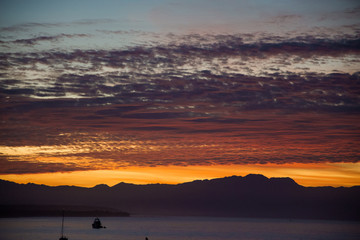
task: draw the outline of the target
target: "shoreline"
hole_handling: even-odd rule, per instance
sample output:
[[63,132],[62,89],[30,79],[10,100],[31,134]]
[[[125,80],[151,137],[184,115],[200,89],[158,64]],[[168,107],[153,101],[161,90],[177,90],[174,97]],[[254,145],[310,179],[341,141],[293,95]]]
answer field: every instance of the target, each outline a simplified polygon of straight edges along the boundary
[[47,205],[49,206],[29,205],[0,205],[0,218],[23,217],[62,217],[62,211],[65,211],[65,215],[68,217],[91,217],[95,216],[102,217],[112,216],[117,217],[129,217],[130,215],[128,212],[120,211],[116,209],[102,208],[97,207],[77,206],[55,206]]

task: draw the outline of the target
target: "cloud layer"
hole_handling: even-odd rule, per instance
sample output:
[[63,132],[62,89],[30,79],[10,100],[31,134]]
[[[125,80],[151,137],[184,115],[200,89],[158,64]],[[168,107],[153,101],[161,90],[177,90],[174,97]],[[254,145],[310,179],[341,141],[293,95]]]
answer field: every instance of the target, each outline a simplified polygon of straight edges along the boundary
[[[208,35],[192,34],[179,36],[168,34],[165,41],[133,47],[108,50],[104,49],[80,50],[81,49],[2,53],[0,63],[1,126],[0,131],[1,173],[26,173],[99,169],[113,169],[130,166],[200,165],[271,163],[359,162],[359,137],[360,86],[359,67],[360,41],[357,35],[336,37],[302,36],[291,37],[249,34]],[[50,37],[37,37],[1,43],[5,45],[36,45],[45,41],[58,41],[69,38],[89,38],[86,34],[61,34]],[[297,16],[283,16],[289,21]],[[115,35],[124,32],[111,32]]]

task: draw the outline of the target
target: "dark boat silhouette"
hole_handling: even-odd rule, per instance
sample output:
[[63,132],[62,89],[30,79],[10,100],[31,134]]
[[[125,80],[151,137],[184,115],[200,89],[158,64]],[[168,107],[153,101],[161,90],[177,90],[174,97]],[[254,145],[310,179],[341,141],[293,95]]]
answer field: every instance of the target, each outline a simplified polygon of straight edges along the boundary
[[96,217],[94,220],[93,224],[92,222],[92,226],[94,229],[107,228],[104,226],[102,226],[100,219]]
[[62,221],[61,234],[61,238],[60,236],[59,240],[68,240],[68,238],[64,236],[63,231],[64,233],[64,210],[62,213]]

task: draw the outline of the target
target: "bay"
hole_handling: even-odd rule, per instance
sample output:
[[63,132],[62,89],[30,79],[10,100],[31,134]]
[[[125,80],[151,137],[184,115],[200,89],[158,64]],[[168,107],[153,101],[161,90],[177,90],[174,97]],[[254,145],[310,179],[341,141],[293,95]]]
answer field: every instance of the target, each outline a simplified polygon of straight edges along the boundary
[[[144,240],[146,236],[150,240],[217,240],[221,239],[234,240],[319,240],[356,240],[360,239],[360,222],[336,221],[308,220],[266,219],[228,218],[196,217],[101,217],[102,224],[107,227],[104,229],[92,229],[91,225],[94,219],[90,217],[66,217],[65,222],[64,234],[70,240]],[[48,240],[58,240],[61,234],[61,218],[57,217],[35,217],[31,218],[4,218],[0,219],[0,239],[5,240],[23,240],[27,239]]]

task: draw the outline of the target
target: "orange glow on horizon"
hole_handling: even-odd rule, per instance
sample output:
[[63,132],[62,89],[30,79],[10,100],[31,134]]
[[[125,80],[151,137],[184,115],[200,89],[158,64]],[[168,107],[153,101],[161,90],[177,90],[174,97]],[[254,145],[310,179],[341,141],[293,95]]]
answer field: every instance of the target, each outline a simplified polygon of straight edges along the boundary
[[153,183],[176,184],[198,180],[218,178],[235,175],[242,176],[249,174],[261,174],[267,177],[289,177],[295,180],[299,184],[305,186],[332,186],[336,187],[341,186],[348,186],[360,185],[360,163],[325,163],[317,164],[313,163],[311,164],[265,164],[243,165],[224,165],[202,166],[186,166],[188,167],[176,166],[146,167],[131,167],[114,170],[100,170],[54,173],[24,174],[12,174],[0,175],[0,179],[21,183],[30,183],[43,184],[51,186],[66,185],[72,185],[86,187],[92,187],[98,184],[105,184],[112,186],[118,183],[123,182],[137,184],[149,184]]

